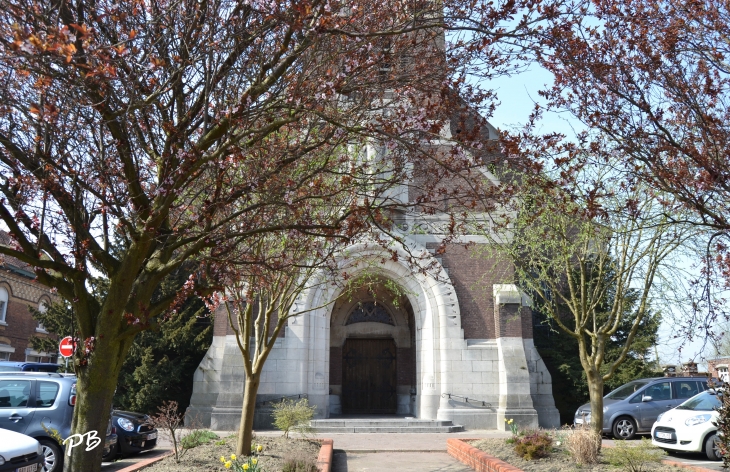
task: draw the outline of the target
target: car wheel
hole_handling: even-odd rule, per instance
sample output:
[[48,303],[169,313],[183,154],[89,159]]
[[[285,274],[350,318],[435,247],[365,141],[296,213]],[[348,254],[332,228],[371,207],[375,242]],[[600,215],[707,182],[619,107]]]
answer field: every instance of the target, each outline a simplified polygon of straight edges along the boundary
[[718,445],[719,441],[717,434],[713,433],[705,440],[704,450],[706,457],[710,460],[717,461],[722,459],[719,449]]
[[637,429],[636,424],[632,418],[626,416],[618,418],[614,423],[613,428],[613,434],[614,438],[619,439],[627,440],[632,439],[635,437]]
[[63,467],[63,455],[60,447],[53,441],[43,439],[39,441],[42,447],[42,451],[44,458],[44,464],[40,472],[60,472]]

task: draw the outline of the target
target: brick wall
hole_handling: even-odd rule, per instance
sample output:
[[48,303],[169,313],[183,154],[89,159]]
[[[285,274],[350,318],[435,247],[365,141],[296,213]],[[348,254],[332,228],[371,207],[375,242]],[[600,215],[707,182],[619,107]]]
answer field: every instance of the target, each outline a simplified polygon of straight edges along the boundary
[[[31,348],[30,341],[31,336],[58,338],[53,334],[46,334],[36,331],[38,323],[32,316],[29,306],[37,309],[41,301],[52,303],[58,299],[49,289],[29,278],[7,270],[0,270],[0,284],[8,293],[8,303],[5,320],[8,326],[0,325],[0,343],[9,345],[16,350],[9,357],[9,361],[26,361],[26,349]],[[46,362],[54,361],[51,357],[45,357],[40,360]]]
[[[449,245],[441,258],[442,265],[448,269],[448,273],[459,301],[461,316],[461,322],[465,339],[495,339],[493,289],[493,284],[505,283],[511,270],[503,264],[498,263],[479,252],[485,247],[477,245],[466,248],[461,245]],[[429,244],[428,248],[435,248],[436,244]]]
[[532,314],[530,308],[516,304],[500,305],[497,309],[497,316],[495,316],[495,322],[497,329],[497,337],[515,337],[532,338]]
[[222,303],[217,309],[215,313],[214,319],[213,336],[225,336],[229,334],[231,335],[235,334],[233,330],[229,325],[228,314],[225,306]]
[[[728,370],[725,366],[722,373],[718,371],[717,365],[721,365],[726,366],[730,365],[730,357],[721,357],[723,358],[709,359],[707,361],[707,376],[711,378],[718,379],[725,381],[730,380],[730,376],[726,375]],[[680,371],[675,375],[689,375],[683,373]]]
[[522,472],[521,470],[470,445],[468,441],[475,441],[475,439],[461,439],[449,438],[447,441],[447,453],[478,472]]
[[522,337],[526,339],[533,339],[533,314],[531,308],[526,306],[522,306],[521,309]]

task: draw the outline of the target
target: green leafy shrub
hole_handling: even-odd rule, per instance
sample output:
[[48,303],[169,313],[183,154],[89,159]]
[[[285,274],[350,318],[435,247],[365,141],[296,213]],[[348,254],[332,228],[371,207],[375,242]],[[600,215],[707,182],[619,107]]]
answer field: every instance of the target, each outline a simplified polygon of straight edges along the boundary
[[314,414],[315,408],[309,406],[307,398],[296,401],[285,399],[280,402],[273,405],[274,426],[278,429],[284,432],[284,436],[288,439],[290,430],[296,431],[304,435],[311,433],[312,429],[309,423]]
[[552,450],[552,446],[553,440],[546,432],[536,431],[525,435],[516,440],[515,445],[515,452],[526,460],[532,460],[548,456]]
[[644,472],[650,470],[651,466],[660,462],[664,456],[664,452],[659,448],[653,446],[649,440],[645,438],[641,438],[640,444],[633,441],[634,445],[627,445],[627,442],[623,440],[615,441],[615,447],[603,449],[602,454],[607,461],[613,466],[625,471],[634,472]]
[[189,434],[181,439],[181,444],[184,449],[191,449],[200,445],[206,444],[215,439],[219,439],[219,436],[211,431],[207,430],[194,430]]

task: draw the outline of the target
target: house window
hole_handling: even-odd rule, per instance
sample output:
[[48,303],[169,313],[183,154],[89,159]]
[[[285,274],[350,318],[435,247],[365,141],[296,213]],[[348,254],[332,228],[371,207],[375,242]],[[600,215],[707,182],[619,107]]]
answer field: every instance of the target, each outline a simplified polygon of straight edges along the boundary
[[[41,313],[46,313],[47,309],[47,301],[43,300],[39,303],[38,310]],[[36,332],[45,333],[47,333],[47,331],[41,322],[39,322],[36,328]]]
[[15,353],[15,348],[8,344],[0,342],[0,361],[9,361],[10,359],[11,354]]
[[9,299],[7,289],[0,287],[0,324],[7,325],[6,319],[8,300]]
[[727,382],[730,378],[727,365],[718,365],[717,368],[718,375],[719,379],[723,382]]
[[[46,352],[39,352],[31,348],[27,348],[25,351],[25,362],[53,362],[50,354]],[[49,361],[44,361],[44,359],[49,359]]]

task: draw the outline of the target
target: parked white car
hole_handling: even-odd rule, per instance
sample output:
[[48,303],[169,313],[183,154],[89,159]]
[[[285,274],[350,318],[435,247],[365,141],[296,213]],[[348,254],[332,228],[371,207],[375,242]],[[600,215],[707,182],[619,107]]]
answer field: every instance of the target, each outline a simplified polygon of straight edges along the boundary
[[652,441],[654,445],[669,451],[698,452],[704,453],[711,460],[722,460],[717,447],[717,429],[714,423],[719,415],[716,409],[722,404],[715,390],[707,390],[689,399],[678,406],[659,415],[651,430]]
[[32,472],[41,471],[44,463],[43,449],[40,443],[35,439],[20,433],[0,428],[0,471],[27,472]]

